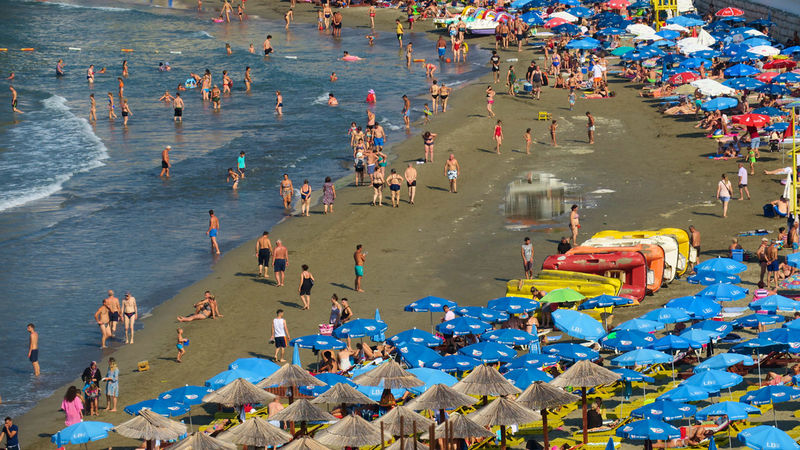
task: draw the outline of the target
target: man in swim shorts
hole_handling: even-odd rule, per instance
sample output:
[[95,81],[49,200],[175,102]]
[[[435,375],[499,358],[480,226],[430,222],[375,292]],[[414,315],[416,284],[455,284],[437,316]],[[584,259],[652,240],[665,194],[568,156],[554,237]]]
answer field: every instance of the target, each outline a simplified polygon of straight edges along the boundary
[[445,164],[444,169],[445,174],[449,181],[449,191],[452,193],[457,193],[457,178],[460,171],[460,167],[458,161],[455,159],[454,154],[451,153],[448,159]]
[[169,171],[171,167],[169,156],[169,151],[171,150],[171,146],[167,145],[165,149],[162,152],[162,160],[161,165],[162,169],[159,176],[166,176],[168,179],[170,175]]
[[280,287],[284,286],[284,281],[285,271],[288,266],[288,249],[283,245],[281,240],[277,240],[273,256],[273,268],[276,278],[276,286]]
[[109,315],[110,329],[112,338],[115,334],[118,322],[122,321],[121,320],[121,308],[119,299],[115,296],[113,290],[108,290],[108,297],[104,301],[107,306],[109,310]]
[[94,315],[94,319],[100,328],[101,332],[101,348],[106,348],[106,340],[111,337],[110,328],[110,324],[109,309],[107,305],[105,300],[104,300]]
[[38,332],[35,331],[35,326],[32,322],[27,325],[27,330],[29,333],[29,343],[28,358],[32,365],[34,370],[34,375],[39,377],[40,373],[40,369],[38,359],[38,339],[39,337]]
[[219,247],[217,241],[217,237],[220,224],[218,219],[215,215],[213,210],[209,210],[209,227],[206,234],[210,237],[212,247],[212,251],[219,255],[220,253]]
[[386,136],[385,130],[383,128],[380,124],[376,122],[373,129],[373,142],[375,147],[378,152],[382,151],[385,144]]
[[497,55],[497,50],[493,50],[490,58],[491,70],[492,70],[494,83],[498,83],[499,81],[500,62],[500,58],[498,54]]
[[178,91],[173,99],[174,117],[174,122],[182,122],[182,113],[184,106],[184,102],[180,95]]
[[268,271],[272,249],[272,245],[270,240],[268,231],[264,231],[262,236],[257,240],[256,253],[258,260],[258,272],[259,276],[264,276],[265,278],[269,278]]
[[263,44],[264,55],[266,56],[273,52],[274,50],[270,43],[272,36],[268,34]]
[[766,250],[765,254],[767,265],[767,284],[774,280],[774,289],[777,290],[778,286],[778,273],[780,266],[780,261],[778,257],[778,250],[774,241]]
[[409,163],[404,173],[404,177],[407,183],[409,199],[409,202],[412,206],[414,203],[415,194],[417,182],[417,172],[413,165],[415,163]]
[[366,255],[362,248],[362,244],[358,244],[356,247],[356,250],[354,254],[354,261],[355,281],[354,283],[356,292],[365,292],[362,288],[361,284],[364,274],[364,266]]
[[15,113],[23,113],[17,108],[18,102],[18,95],[16,91],[13,87],[14,86],[9,86],[9,88],[12,94],[12,103],[11,101],[12,107],[12,111]]
[[293,195],[293,185],[287,174],[283,174],[283,179],[280,184],[279,193],[283,200],[285,210],[291,210],[291,206]]

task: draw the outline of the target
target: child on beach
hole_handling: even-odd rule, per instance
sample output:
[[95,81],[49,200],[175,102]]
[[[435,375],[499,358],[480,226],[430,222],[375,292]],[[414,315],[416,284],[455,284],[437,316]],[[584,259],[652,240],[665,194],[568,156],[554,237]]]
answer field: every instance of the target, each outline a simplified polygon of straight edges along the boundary
[[494,132],[493,139],[495,140],[496,144],[496,151],[499,156],[500,152],[500,148],[503,139],[502,124],[501,120],[498,120],[495,127]]
[[576,100],[576,95],[574,91],[574,88],[571,88],[570,91],[568,98],[569,106],[569,110],[572,111],[574,107]]
[[525,142],[526,152],[527,155],[530,155],[530,148],[532,143],[531,128],[527,128],[525,133],[523,137]]
[[750,175],[754,175],[754,166],[757,158],[754,148],[753,150],[752,146],[748,152],[747,160],[749,163],[750,171]]
[[98,416],[98,401],[100,394],[100,388],[97,380],[92,379],[85,385],[84,389],[84,393],[89,403],[89,407],[90,415],[94,416]]
[[183,329],[178,327],[177,332],[177,340],[176,347],[178,351],[176,359],[177,362],[180,363],[182,362],[182,357],[185,353],[185,349],[184,347],[188,345],[189,340],[183,337]]
[[425,103],[424,106],[423,110],[424,116],[424,122],[425,124],[429,123],[429,120],[432,115],[432,112],[429,107],[428,103]]
[[245,152],[241,151],[237,160],[238,172],[241,178],[245,177],[246,164],[245,163]]
[[552,122],[550,126],[550,134],[553,147],[557,147],[556,131],[558,126],[557,122],[556,120],[552,120]]

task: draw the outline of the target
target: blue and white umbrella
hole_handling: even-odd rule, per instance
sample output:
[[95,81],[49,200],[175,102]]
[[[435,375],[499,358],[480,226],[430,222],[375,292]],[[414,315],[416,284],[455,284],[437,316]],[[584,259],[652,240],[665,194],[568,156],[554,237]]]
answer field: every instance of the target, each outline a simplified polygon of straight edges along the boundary
[[716,333],[711,331],[699,329],[689,329],[682,332],[680,336],[686,339],[703,344],[707,344],[718,337]]
[[[726,78],[739,77],[745,77],[755,75],[759,73],[759,70],[752,66],[744,64],[737,64],[724,70],[724,74]],[[730,53],[726,52],[726,54],[731,55]]]
[[699,386],[683,384],[672,389],[657,397],[657,400],[670,400],[680,402],[694,401],[707,399],[710,396],[708,391]]
[[752,302],[748,305],[750,309],[757,311],[762,310],[772,312],[780,311],[789,312],[800,311],[800,302],[791,299],[777,294],[771,295]]
[[727,389],[737,385],[743,381],[743,377],[737,374],[721,370],[713,369],[698,372],[685,380],[682,384],[690,384],[698,386],[710,392],[717,392],[723,389]]
[[219,373],[205,381],[204,385],[215,390],[227,385],[239,378],[242,378],[254,384],[262,380],[267,377],[256,373],[240,369],[233,370],[227,370]]
[[728,87],[738,90],[752,90],[757,88],[766,84],[758,79],[746,77],[729,78],[721,83]]
[[214,390],[208,387],[186,385],[182,387],[177,388],[161,393],[158,397],[158,399],[182,403],[191,406],[203,403],[202,398]]
[[350,338],[373,337],[383,333],[388,327],[384,322],[380,322],[373,319],[364,319],[360,318],[345,323],[334,330],[334,336],[341,338],[350,337]]
[[706,320],[694,324],[689,327],[689,330],[697,329],[711,332],[716,337],[724,337],[734,329],[733,324],[730,322],[713,320]]
[[[762,108],[757,108],[751,111],[754,114],[758,114],[773,117],[787,116],[789,113],[780,109],[773,107],[760,107]],[[800,76],[792,72],[787,72],[780,75],[791,74],[797,76],[800,81]],[[773,79],[773,83],[776,78],[780,77],[778,76]]]
[[655,338],[652,334],[640,331],[632,330],[620,330],[618,331],[613,331],[603,338],[601,339],[600,343],[603,347],[612,348],[621,351],[628,351],[640,348],[645,348],[650,346],[655,342]]
[[719,314],[722,308],[719,304],[707,297],[686,296],[673,299],[667,302],[666,306],[670,308],[675,308],[683,310],[696,319],[705,319],[714,317]]
[[482,362],[474,358],[459,354],[454,355],[447,355],[431,363],[428,367],[447,372],[467,371],[483,363]]
[[[771,83],[796,83],[800,82],[800,75],[794,72],[784,72],[772,78]],[[786,115],[786,112],[781,111],[781,115]]]
[[588,360],[594,360],[599,357],[599,353],[591,349],[577,344],[569,343],[559,343],[543,347],[542,350],[545,354],[555,355],[563,359],[566,359],[571,361]]
[[289,345],[302,348],[318,350],[339,349],[344,349],[347,345],[332,336],[316,334],[317,335],[312,335],[304,336],[293,339],[289,342]]
[[[707,286],[721,283],[732,284],[737,284],[741,283],[741,278],[737,275],[720,272],[698,270],[696,273],[687,277],[687,282],[691,284],[700,284]],[[710,102],[720,99],[726,98],[728,97],[721,97],[711,100]],[[720,109],[727,109],[725,108],[717,108]],[[720,103],[714,103],[718,105]]]
[[461,306],[463,307],[458,307],[453,310],[458,316],[469,317],[491,323],[508,320],[509,316],[506,312],[479,306]]
[[581,303],[578,307],[579,310],[583,310],[599,308],[604,308],[614,306],[618,306],[631,304],[634,300],[624,297],[616,296],[612,296],[605,294],[604,294],[588,299]]
[[602,324],[588,315],[575,310],[565,309],[558,309],[551,313],[555,326],[569,335],[576,338],[596,341],[606,334]]
[[261,358],[240,358],[229,364],[228,369],[233,370],[239,369],[255,373],[261,375],[265,378],[271,375],[281,367],[269,360]]
[[771,450],[775,449],[784,450],[793,450],[800,449],[800,445],[797,444],[794,439],[785,432],[775,427],[766,425],[761,425],[741,431],[737,436],[737,439],[748,447],[755,450]]
[[396,346],[404,361],[414,368],[426,367],[441,357],[437,352],[425,346],[411,343],[404,343]]
[[734,421],[747,419],[752,414],[761,414],[760,409],[750,405],[738,402],[730,401],[724,401],[704,408],[696,413],[697,420],[706,420],[711,417],[715,417],[726,416],[728,420]]
[[131,415],[136,415],[140,410],[145,409],[151,410],[152,412],[160,415],[169,417],[178,416],[185,414],[190,411],[190,405],[171,400],[148,399],[125,407],[124,411]]
[[690,315],[685,310],[677,308],[667,307],[662,308],[657,308],[646,313],[639,317],[642,319],[656,321],[668,324],[682,322],[690,320]]
[[[740,402],[756,405],[772,404],[786,402],[800,398],[800,389],[791,386],[777,385],[769,385],[747,393],[740,398]],[[777,427],[777,420],[775,415],[775,411],[773,406],[773,418]]]
[[517,352],[508,346],[494,342],[480,342],[462,348],[458,350],[459,353],[464,355],[481,361],[485,363],[501,362],[509,362],[516,356]]
[[668,355],[658,351],[650,349],[636,349],[612,359],[613,363],[620,366],[631,366],[648,365],[671,362],[673,358]]
[[112,429],[114,425],[109,423],[93,421],[83,421],[69,426],[63,429],[51,436],[51,441],[58,447],[62,447],[69,444],[85,444],[89,442],[96,441],[108,437],[108,431]]
[[636,318],[622,323],[613,329],[616,330],[635,330],[639,331],[650,332],[662,329],[666,326],[663,323],[655,321]]
[[619,374],[622,381],[642,381],[648,383],[653,383],[655,380],[655,378],[646,375],[640,372],[633,370],[625,368],[614,368],[616,369],[611,369],[611,371]]
[[576,17],[590,17],[595,15],[594,10],[585,7],[578,6],[569,8],[566,12]]
[[464,335],[473,334],[478,335],[488,330],[493,329],[491,325],[485,322],[479,320],[466,317],[457,317],[457,318],[438,324],[435,328],[444,335]]
[[[747,270],[747,266],[742,263],[729,258],[721,258],[713,258],[702,262],[696,266],[696,270],[706,270],[716,272],[720,272],[732,274],[738,274]],[[744,67],[750,67],[749,65]]]
[[586,38],[582,39],[576,40],[571,40],[566,46],[566,48],[571,49],[579,49],[588,50],[595,49],[601,46],[602,43],[592,38]]
[[531,334],[525,331],[516,329],[505,328],[505,329],[492,330],[481,335],[480,339],[484,341],[489,341],[512,346],[527,345],[538,340],[538,337]]
[[762,93],[775,96],[790,95],[792,90],[781,84],[767,84],[754,89],[755,93],[756,92]]
[[519,314],[525,312],[530,312],[539,308],[539,302],[535,301],[535,300],[522,297],[502,297],[491,300],[489,300],[487,304],[488,308],[498,311],[502,311],[511,314]]
[[645,419],[632,422],[617,429],[616,436],[634,440],[663,440],[667,441],[673,439],[679,438],[681,434],[680,430],[673,426],[659,420]]
[[787,345],[789,351],[795,353],[800,352],[800,330],[785,328],[779,328],[759,333],[758,337],[782,344]]
[[442,298],[433,296],[427,296],[409,304],[404,307],[404,311],[413,312],[440,312],[443,310],[443,306],[447,306],[453,308],[457,306],[456,302]]
[[650,345],[650,348],[661,351],[668,350],[680,350],[692,348],[693,349],[697,349],[702,348],[702,343],[701,343],[676,335],[669,334],[657,340]]
[[556,364],[560,359],[558,356],[547,354],[526,353],[528,354],[519,356],[513,359],[507,364],[503,365],[501,371],[525,368],[539,368]]
[[732,324],[736,327],[744,328],[742,327],[754,328],[760,325],[768,325],[778,323],[784,321],[784,317],[779,315],[769,314],[751,314],[746,316],[740,317],[733,320]]
[[507,372],[503,376],[515,386],[520,389],[524,390],[536,381],[540,381],[549,382],[554,378],[547,373],[540,370],[532,368],[527,369],[517,369]]
[[737,364],[741,363],[746,366],[750,366],[754,365],[752,358],[748,356],[734,353],[722,353],[713,356],[700,363],[694,368],[694,372],[697,373],[701,371],[713,369],[726,369]]
[[530,11],[523,13],[519,18],[528,25],[531,26],[540,26],[545,23],[544,19],[541,17],[537,11]]
[[443,384],[448,386],[452,386],[458,382],[457,378],[440,370],[424,367],[426,368],[415,368],[407,369],[408,372],[412,374],[425,383],[423,386],[408,388],[409,391],[416,395],[420,395],[436,384]]
[[676,402],[671,400],[657,400],[649,404],[642,406],[631,411],[631,417],[643,418],[666,421],[671,421],[693,416],[697,410],[695,406],[680,402]]
[[299,389],[300,393],[310,396],[316,397],[327,391],[335,385],[341,383],[347,384],[354,387],[357,385],[350,380],[350,379],[338,374],[332,373],[320,373],[313,376],[326,384],[323,386],[300,386]]
[[407,343],[423,345],[430,347],[434,347],[441,344],[443,340],[429,332],[415,328],[403,331],[389,338],[388,341],[395,345]]
[[749,290],[732,284],[715,284],[703,289],[703,290],[694,295],[698,297],[707,297],[716,301],[727,302],[740,300],[745,298],[749,294]]

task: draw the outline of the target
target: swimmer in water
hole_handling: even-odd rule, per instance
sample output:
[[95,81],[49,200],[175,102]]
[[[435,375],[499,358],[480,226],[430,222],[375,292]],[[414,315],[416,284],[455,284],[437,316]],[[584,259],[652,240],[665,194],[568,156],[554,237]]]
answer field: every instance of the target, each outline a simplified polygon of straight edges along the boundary
[[369,43],[370,46],[374,46],[374,42],[375,36],[370,34],[370,35],[365,36],[366,39],[368,39]]
[[89,120],[93,122],[96,122],[97,118],[96,117],[96,102],[94,97],[94,93],[90,94],[90,109]]
[[330,81],[333,82],[334,82],[338,80],[338,77],[335,72],[332,72],[330,76]]
[[252,42],[249,46],[249,51],[251,54],[255,54],[254,44]]
[[94,69],[94,65],[90,65],[87,71],[87,81],[91,84],[95,83],[94,82],[95,73]]
[[127,99],[123,98],[121,104],[121,108],[123,119],[123,125],[127,127],[128,117],[132,116],[132,112],[129,107]]
[[158,100],[166,103],[169,103],[173,101],[173,97],[170,94],[168,90],[166,90],[164,95],[162,95]]
[[283,104],[282,100],[283,98],[280,92],[281,91],[276,91],[276,103],[275,110],[278,115],[278,116],[282,116],[282,110]]
[[240,177],[239,174],[234,171],[233,168],[229,168],[228,171],[226,181],[227,182],[233,181],[232,189],[237,191]]
[[251,73],[250,74],[251,69],[248,65],[245,70],[244,78],[244,82],[246,87],[246,91],[249,92],[250,90],[250,86],[252,82]]
[[127,60],[123,60],[122,65],[122,76],[126,78],[129,76]]
[[338,106],[338,101],[335,97],[333,93],[329,93],[328,103],[327,101],[328,106]]
[[227,55],[232,55],[232,49],[229,43],[226,43],[225,46]]
[[61,77],[64,76],[64,70],[63,72],[64,64],[62,59],[59,59],[56,66],[56,75],[57,77]]
[[15,113],[24,113],[17,108],[18,102],[18,96],[17,91],[12,87],[14,86],[9,86],[9,88],[12,94],[12,111]]
[[263,44],[264,55],[266,56],[273,52],[274,50],[270,42],[272,37],[271,35],[267,35],[267,36]]
[[182,122],[182,116],[184,105],[183,99],[181,97],[178,91],[173,99],[174,117],[174,122]]
[[115,108],[113,94],[109,91],[107,95],[108,97],[108,107],[109,115],[108,113],[109,120],[113,120],[117,118],[117,116],[115,113]]
[[228,75],[227,70],[223,70],[223,93],[231,94],[232,81],[231,77]]

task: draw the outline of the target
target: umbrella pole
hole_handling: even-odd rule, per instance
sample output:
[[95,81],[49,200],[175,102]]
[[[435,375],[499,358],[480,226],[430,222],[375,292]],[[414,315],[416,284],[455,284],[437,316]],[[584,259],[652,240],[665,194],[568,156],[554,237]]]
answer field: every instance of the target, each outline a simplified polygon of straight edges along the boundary
[[500,426],[501,432],[501,450],[506,450],[506,428],[505,424]]
[[435,331],[433,324],[432,315],[432,310],[429,310],[430,316],[430,322],[431,332],[434,333]]
[[404,445],[405,441],[404,434],[404,419],[401,415],[400,420],[400,448],[401,450],[405,450],[405,446]]
[[412,436],[413,446],[413,450],[417,450],[417,440],[416,436],[417,432],[417,425],[416,421],[412,421],[412,428],[413,432]]
[[380,444],[381,450],[383,450],[385,449],[385,437],[384,426],[385,426],[383,422],[380,423],[381,441],[381,446]]
[[431,423],[429,433],[430,435],[429,446],[431,450],[435,450],[435,444],[436,440],[435,431],[435,425]]
[[543,426],[543,442],[545,450],[549,449],[548,445],[549,443],[548,434],[547,413],[547,409],[542,409],[541,411]]
[[757,355],[758,372],[759,382],[760,384],[761,382],[761,373],[760,364],[761,356],[760,351]]
[[773,401],[772,402],[772,398],[770,402],[771,403],[773,412],[773,417],[776,429],[778,427],[777,424],[776,414]]
[[585,446],[588,442],[587,416],[586,392],[587,388],[584,386],[582,389],[582,406],[583,428],[583,443]]

